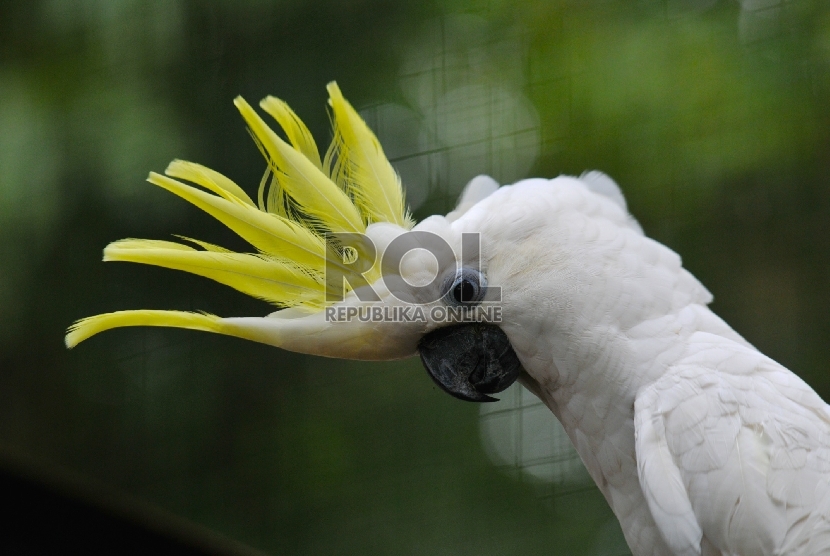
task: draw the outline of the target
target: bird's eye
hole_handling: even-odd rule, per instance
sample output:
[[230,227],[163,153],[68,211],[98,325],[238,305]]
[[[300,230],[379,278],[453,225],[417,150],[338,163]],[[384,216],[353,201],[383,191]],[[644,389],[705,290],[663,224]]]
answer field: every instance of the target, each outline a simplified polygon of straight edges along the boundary
[[471,306],[476,305],[482,301],[486,291],[486,279],[482,273],[474,269],[468,268],[462,268],[446,280],[444,289],[445,293],[444,298],[445,302],[449,305],[456,306]]

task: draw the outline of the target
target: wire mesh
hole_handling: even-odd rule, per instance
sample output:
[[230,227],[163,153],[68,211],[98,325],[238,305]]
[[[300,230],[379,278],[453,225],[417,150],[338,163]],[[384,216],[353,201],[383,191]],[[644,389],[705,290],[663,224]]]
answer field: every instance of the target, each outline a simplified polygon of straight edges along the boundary
[[830,73],[830,11],[819,0],[680,0],[445,3],[439,6],[374,0],[327,7],[293,2],[43,1],[5,5],[0,33],[0,315],[0,443],[90,477],[271,553],[627,554],[619,526],[550,413],[519,386],[506,391],[500,403],[478,408],[450,399],[433,387],[417,361],[372,364],[315,359],[230,339],[172,330],[117,330],[66,353],[59,342],[65,326],[81,316],[127,308],[206,310],[225,316],[264,315],[272,308],[202,280],[157,269],[98,264],[102,246],[121,237],[165,238],[175,232],[235,248],[238,240],[208,219],[141,181],[148,170],[162,170],[171,158],[192,159],[226,173],[253,194],[265,167],[229,102],[240,92],[251,101],[272,94],[287,99],[322,144],[328,135],[323,84],[334,78],[380,138],[407,188],[407,199],[418,217],[448,212],[468,179],[489,173],[501,183],[599,168],[617,179],[647,233],[672,247],[716,295],[715,310],[764,351],[804,376],[825,398],[830,391],[827,351],[830,196],[826,187]]

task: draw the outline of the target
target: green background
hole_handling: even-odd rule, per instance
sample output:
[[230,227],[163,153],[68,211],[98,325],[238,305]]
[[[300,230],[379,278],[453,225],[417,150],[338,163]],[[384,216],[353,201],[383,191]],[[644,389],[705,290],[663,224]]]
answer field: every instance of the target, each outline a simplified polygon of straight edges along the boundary
[[[111,486],[273,554],[625,554],[611,511],[594,488],[563,488],[502,471],[490,462],[480,440],[478,408],[437,391],[417,360],[387,363],[346,362],[303,356],[230,338],[177,330],[128,329],[109,332],[68,351],[62,345],[65,328],[76,319],[102,312],[134,308],[205,310],[224,316],[263,315],[269,306],[197,277],[140,265],[100,263],[105,244],[124,237],[168,239],[175,233],[245,250],[239,239],[193,207],[144,181],[148,170],[161,171],[172,158],[190,159],[220,170],[254,194],[265,166],[230,101],[240,93],[253,103],[271,93],[289,102],[324,146],[329,138],[325,83],[336,79],[347,98],[390,138],[389,152],[417,203],[416,217],[449,211],[463,183],[477,173],[492,173],[502,181],[602,169],[617,180],[647,234],[669,245],[715,295],[713,308],[752,343],[805,378],[825,399],[830,398],[830,183],[830,5],[820,0],[684,0],[504,2],[299,1],[77,0],[0,1],[0,446]],[[492,123],[480,129],[481,112],[465,112],[437,94],[456,88],[513,94],[526,120],[483,108]],[[419,135],[402,126],[408,116],[421,122]],[[506,143],[492,134],[499,129],[521,142]]]

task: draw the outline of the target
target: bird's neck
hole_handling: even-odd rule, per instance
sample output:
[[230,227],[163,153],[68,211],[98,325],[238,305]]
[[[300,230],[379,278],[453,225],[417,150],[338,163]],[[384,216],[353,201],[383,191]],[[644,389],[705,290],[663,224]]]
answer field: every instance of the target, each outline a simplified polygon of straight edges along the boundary
[[608,426],[609,420],[632,419],[634,399],[639,391],[659,378],[673,365],[677,364],[692,351],[696,343],[715,336],[751,347],[746,341],[705,305],[691,304],[669,314],[645,320],[635,326],[625,329],[606,323],[583,328],[577,332],[554,340],[548,353],[539,353],[524,364],[529,375],[537,384],[532,388],[551,408],[563,422],[566,429],[577,429],[591,435]]
[[[626,330],[606,324],[584,329],[554,342],[549,354],[540,353],[524,362],[526,372],[522,382],[546,403],[560,421],[590,473],[619,519],[624,523],[628,520],[651,520],[639,483],[635,451],[634,402],[638,393],[693,351],[696,343],[710,341],[714,335],[728,342],[747,343],[705,305],[692,304],[667,315],[646,320]],[[646,543],[660,543],[659,538]]]

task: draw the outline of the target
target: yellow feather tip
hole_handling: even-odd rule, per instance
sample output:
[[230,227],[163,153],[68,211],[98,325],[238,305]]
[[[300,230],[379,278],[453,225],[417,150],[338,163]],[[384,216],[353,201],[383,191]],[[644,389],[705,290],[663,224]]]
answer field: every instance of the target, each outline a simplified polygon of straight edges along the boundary
[[213,332],[222,332],[222,326],[220,317],[208,314],[177,311],[149,310],[129,310],[102,314],[82,319],[70,326],[65,337],[65,343],[69,350],[81,342],[98,333],[114,328],[134,326],[151,326],[174,327]]

